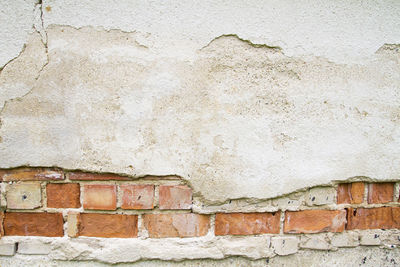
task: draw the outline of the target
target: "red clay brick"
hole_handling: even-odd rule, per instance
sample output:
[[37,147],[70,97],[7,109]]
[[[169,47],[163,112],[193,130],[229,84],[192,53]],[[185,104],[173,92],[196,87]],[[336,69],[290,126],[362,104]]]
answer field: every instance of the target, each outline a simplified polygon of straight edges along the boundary
[[151,238],[176,237],[191,237],[202,236],[206,235],[210,226],[210,220],[209,215],[203,215],[190,213],[188,214],[147,214],[143,215],[144,224]]
[[373,183],[368,185],[368,203],[386,203],[391,202],[393,201],[394,191],[394,183]]
[[4,237],[4,226],[3,228],[4,217],[4,215],[5,217],[4,212],[0,212],[0,239],[3,235]]
[[351,204],[359,204],[363,202],[364,194],[364,183],[362,182],[358,182],[354,183],[338,184],[337,195],[337,203],[340,204],[346,203]]
[[81,236],[95,237],[116,238],[128,238],[137,237],[138,227],[137,228],[138,215],[105,214],[91,213],[83,213],[78,215],[78,235]]
[[84,185],[84,194],[83,205],[84,209],[103,210],[116,210],[116,185]]
[[154,197],[154,185],[121,185],[120,187],[123,193],[122,198],[122,202],[121,209],[153,209]]
[[182,185],[174,186],[161,185],[159,188],[159,209],[191,209],[192,203],[192,190],[187,186]]
[[47,200],[47,207],[54,208],[78,208],[81,206],[80,201],[80,185],[75,183],[58,183],[56,184],[47,184],[46,188]]
[[70,172],[66,175],[68,176],[70,180],[81,180],[92,181],[97,180],[101,181],[110,180],[131,180],[129,177],[106,173],[104,174],[97,173],[79,172]]
[[6,181],[22,181],[55,180],[64,180],[64,175],[62,171],[57,169],[47,168],[16,168],[14,169],[4,170],[4,169],[0,172],[1,180]]
[[39,236],[58,237],[63,236],[63,217],[61,213],[24,213],[16,212],[10,213],[6,212],[4,220],[4,229],[5,235],[10,236]]
[[355,209],[351,208],[348,211],[348,221],[346,229],[350,230],[355,229],[363,229],[361,230],[370,229],[385,229],[400,228],[400,207],[381,207],[379,208],[359,208]]
[[346,221],[346,210],[305,210],[303,211],[288,211],[285,213],[284,232],[287,233],[309,233],[332,232],[341,232],[344,230]]
[[215,235],[249,235],[269,233],[279,233],[280,226],[280,212],[276,212],[274,213],[217,213],[215,221]]

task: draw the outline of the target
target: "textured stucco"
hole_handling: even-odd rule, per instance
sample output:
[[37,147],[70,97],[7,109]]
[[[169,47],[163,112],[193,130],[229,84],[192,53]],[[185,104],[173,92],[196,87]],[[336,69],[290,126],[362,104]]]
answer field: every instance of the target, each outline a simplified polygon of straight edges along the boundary
[[[398,179],[400,172],[400,68],[398,44],[400,40],[400,3],[396,1],[323,1],[203,1],[197,2],[155,1],[43,1],[42,5],[26,4],[24,20],[31,19],[18,29],[12,19],[19,4],[1,3],[12,11],[4,13],[9,20],[0,24],[6,37],[0,44],[4,64],[22,52],[20,56],[5,66],[0,75],[1,105],[0,152],[0,167],[33,166],[57,166],[65,168],[122,173],[137,177],[145,175],[179,175],[192,185],[196,194],[203,196],[204,200],[217,203],[236,198],[270,198],[310,186],[362,175],[379,180]],[[33,29],[40,30],[43,23],[47,34],[30,33]]]

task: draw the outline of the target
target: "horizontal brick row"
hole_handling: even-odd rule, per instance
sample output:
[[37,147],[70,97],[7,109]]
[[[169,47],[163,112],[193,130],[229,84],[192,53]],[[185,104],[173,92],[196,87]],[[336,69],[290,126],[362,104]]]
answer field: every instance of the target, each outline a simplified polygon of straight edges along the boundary
[[[97,210],[115,210],[117,207],[117,185],[84,185],[83,205],[84,209]],[[155,190],[154,185],[121,185],[120,188],[122,192],[122,200],[121,209],[154,209],[154,194]],[[174,209],[179,209],[183,210],[192,208],[192,191],[189,187],[182,185],[159,185],[159,207],[161,210]]]
[[[6,196],[8,209],[34,209],[42,206],[41,184],[37,182],[26,182],[24,183],[16,183],[8,185]],[[83,208],[90,210],[117,210],[117,185],[93,184],[83,185]],[[77,208],[81,207],[80,193],[80,184],[76,183],[48,183],[46,187],[47,203],[47,207],[52,208]],[[122,198],[121,209],[153,209],[154,205],[155,185],[120,185],[119,187],[122,193]],[[163,210],[174,209],[191,209],[192,205],[192,191],[189,187],[181,185],[159,185],[159,208]]]
[[[362,182],[357,182],[353,183],[339,184],[337,191],[337,204],[360,204],[364,202],[364,192],[365,184]],[[395,183],[391,182],[387,182],[383,183],[372,183],[368,184],[367,189],[367,202],[370,204],[382,204],[386,203],[393,202],[394,195]],[[400,200],[395,200],[400,202]]]
[[[364,229],[400,229],[400,207],[381,207],[377,208],[352,208],[340,210],[315,210],[289,211],[285,212],[285,216],[283,232],[290,234],[305,234],[327,232],[341,232],[345,230]],[[68,217],[68,226],[69,236],[107,237],[128,238],[137,237],[138,231],[138,215],[87,213],[70,213]],[[190,213],[184,214],[142,214],[143,224],[150,238],[177,237],[194,237],[206,235],[210,228],[210,215],[205,215]],[[266,213],[217,213],[215,219],[215,235],[241,235],[276,234],[280,233],[280,212]],[[6,235],[39,236],[59,237],[64,235],[63,228],[64,221],[61,213],[45,213],[8,212],[1,214],[0,218],[4,220],[2,233]]]

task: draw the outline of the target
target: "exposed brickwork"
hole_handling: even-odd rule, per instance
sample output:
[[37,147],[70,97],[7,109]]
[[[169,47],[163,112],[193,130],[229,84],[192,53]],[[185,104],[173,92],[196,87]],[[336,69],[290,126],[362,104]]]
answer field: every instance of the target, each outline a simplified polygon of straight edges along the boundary
[[191,214],[147,214],[143,216],[144,224],[148,232],[150,237],[154,238],[171,237],[188,237],[203,236],[207,234],[210,224],[210,220],[208,215],[202,215],[190,213]]
[[137,215],[104,214],[90,213],[83,213],[78,215],[78,230],[77,235],[80,236],[96,237],[115,238],[130,238],[137,237],[137,223],[138,219]]
[[11,212],[13,213],[6,212],[4,220],[4,229],[5,235],[10,236],[16,235],[17,236],[41,236],[56,237],[63,236],[63,218],[61,213],[29,213]]
[[75,183],[62,184],[60,183],[54,183],[52,184],[47,184],[46,188],[47,200],[47,207],[54,208],[78,208],[81,206],[80,201],[80,185]]
[[122,202],[121,209],[153,209],[154,205],[154,185],[121,185],[120,187],[122,191]]
[[1,180],[6,181],[35,181],[56,180],[63,180],[64,176],[63,171],[55,169],[47,168],[15,168],[17,169],[4,170],[0,172]]
[[67,177],[71,180],[93,181],[98,181],[117,180],[131,180],[129,177],[125,176],[121,176],[113,174],[101,174],[97,173],[77,172],[69,172],[68,174],[67,172]]
[[190,209],[192,204],[192,191],[189,187],[180,185],[178,186],[171,186],[161,185],[159,188],[159,209]]
[[386,203],[391,202],[393,201],[394,191],[394,183],[373,183],[368,185],[368,203]]
[[378,208],[359,208],[355,209],[351,208],[348,211],[348,221],[346,229],[350,230],[357,229],[385,229],[400,228],[400,207],[382,207]]
[[[176,185],[176,176],[166,177],[149,176],[138,181],[122,176],[111,174],[98,174],[79,172],[67,172],[68,179],[60,183],[64,176],[63,170],[48,168],[18,168],[16,169],[0,169],[0,176],[3,180],[0,207],[6,211],[0,212],[0,235],[64,236],[64,219],[62,214],[66,215],[66,234],[72,238],[81,236],[115,238],[148,237],[152,238],[185,237],[198,237],[213,233],[217,236],[238,235],[280,234],[281,212],[287,208],[286,203],[294,198],[298,206],[290,206],[299,211],[285,211],[283,233],[288,234],[303,234],[327,232],[337,233],[329,243],[324,236],[311,237],[307,235],[279,237],[274,239],[274,252],[280,255],[288,255],[296,252],[298,248],[319,249],[329,249],[333,247],[349,247],[366,244],[380,244],[386,239],[369,241],[365,236],[359,238],[358,233],[349,232],[347,237],[341,232],[345,230],[392,229],[400,229],[400,208],[397,203],[393,202],[395,183],[372,183],[368,185],[368,201],[364,202],[365,182],[345,183],[339,184],[336,191],[334,186],[322,186],[309,188],[302,196],[300,192],[271,203],[278,212],[228,212],[224,209],[248,208],[237,202],[222,205],[220,210],[210,207],[211,213],[215,213],[215,224],[211,224],[211,215],[201,215],[203,206],[199,207],[197,198],[192,213],[171,210],[192,210],[192,189],[185,185]],[[84,209],[97,211],[82,213],[78,210],[58,210],[56,214],[54,209],[76,209],[81,207],[81,198]],[[140,215],[142,219],[140,226],[143,231],[138,231]],[[319,210],[307,210],[316,206],[321,206]],[[335,204],[346,204],[346,210]],[[81,181],[82,186],[70,180]],[[395,236],[391,237],[396,243],[399,239]],[[46,193],[42,200],[43,187]],[[15,212],[22,209],[30,212]],[[47,201],[47,205],[43,205],[42,201]],[[126,215],[133,212],[138,215]],[[157,186],[159,194],[156,198]],[[209,213],[206,206],[205,213]]]
[[331,232],[341,232],[344,230],[346,221],[346,210],[305,210],[303,211],[293,211],[295,212],[288,211],[285,213],[284,232],[287,233],[308,233]]
[[251,235],[256,234],[275,233],[279,233],[280,212],[276,212],[274,213],[226,213],[228,214],[220,213],[216,214],[215,225],[215,235]]
[[116,185],[84,185],[84,194],[83,205],[84,209],[101,210],[116,210]]
[[346,203],[349,204],[359,204],[363,202],[364,196],[364,187],[365,187],[363,182],[354,182],[356,183],[352,183],[340,184],[338,185],[337,194],[337,203],[340,204]]

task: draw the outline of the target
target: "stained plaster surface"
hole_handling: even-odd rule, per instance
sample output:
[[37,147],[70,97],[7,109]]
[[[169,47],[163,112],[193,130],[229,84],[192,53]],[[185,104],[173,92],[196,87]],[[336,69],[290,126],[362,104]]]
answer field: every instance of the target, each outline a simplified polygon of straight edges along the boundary
[[86,1],[58,0],[39,3],[28,1],[1,1],[0,38],[0,101],[0,168],[23,166],[57,166],[65,168],[121,173],[136,177],[147,175],[179,175],[193,186],[195,194],[203,196],[205,202],[216,203],[236,198],[271,198],[306,187],[363,175],[374,180],[395,180],[400,176],[400,1],[180,1]]

